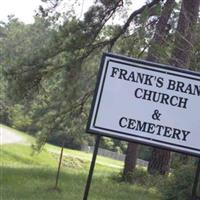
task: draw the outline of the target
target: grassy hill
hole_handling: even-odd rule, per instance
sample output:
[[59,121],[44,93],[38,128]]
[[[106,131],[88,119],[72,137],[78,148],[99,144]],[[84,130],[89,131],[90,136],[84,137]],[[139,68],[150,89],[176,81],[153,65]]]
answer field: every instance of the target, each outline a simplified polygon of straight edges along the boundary
[[[1,159],[0,168],[0,199],[3,200],[69,200],[82,200],[84,189],[89,169],[90,162],[92,155],[87,153],[66,149],[64,151],[64,157],[60,177],[59,186],[60,190],[58,191],[53,190],[55,179],[60,148],[49,144],[47,144],[42,152],[38,154],[34,154],[31,145],[35,140],[34,138],[24,133],[6,127],[8,129],[15,132],[25,139],[22,143],[14,144],[8,144],[0,145],[0,155]],[[123,166],[122,162],[99,156],[98,156],[90,192],[89,199],[94,200],[158,200],[157,192],[152,188],[145,188],[145,187],[118,182],[111,177],[116,176],[120,173]]]

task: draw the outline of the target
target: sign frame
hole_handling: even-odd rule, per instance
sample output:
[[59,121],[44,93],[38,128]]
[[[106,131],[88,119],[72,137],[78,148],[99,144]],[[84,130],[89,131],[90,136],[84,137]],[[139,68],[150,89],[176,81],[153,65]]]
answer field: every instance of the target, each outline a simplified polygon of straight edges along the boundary
[[104,90],[101,88],[99,88],[102,77],[105,59],[108,57],[121,60],[128,62],[139,64],[147,65],[151,67],[152,67],[152,71],[159,71],[159,69],[163,69],[168,71],[167,74],[171,74],[170,73],[169,71],[174,72],[178,72],[184,75],[179,75],[181,76],[188,79],[187,75],[191,75],[197,77],[197,81],[198,79],[200,82],[200,73],[188,70],[182,68],[174,67],[168,65],[160,64],[143,60],[136,59],[123,56],[110,53],[103,53],[97,78],[96,86],[91,107],[87,125],[86,130],[87,133],[90,133],[98,136],[99,135],[122,140],[130,142],[133,142],[149,146],[158,148],[172,151],[189,155],[197,157],[200,157],[200,150],[199,148],[199,153],[189,152],[188,151],[176,148],[174,144],[172,143],[170,147],[166,146],[162,146],[163,141],[159,141],[160,144],[151,143],[151,140],[154,140],[153,139],[149,139],[150,142],[146,141],[137,140],[135,136],[132,136],[132,138],[127,138],[122,136],[122,132],[121,135],[115,136],[117,135],[112,135],[102,131],[92,130],[91,126],[92,118],[94,114],[96,101],[98,101],[97,97],[99,89]]

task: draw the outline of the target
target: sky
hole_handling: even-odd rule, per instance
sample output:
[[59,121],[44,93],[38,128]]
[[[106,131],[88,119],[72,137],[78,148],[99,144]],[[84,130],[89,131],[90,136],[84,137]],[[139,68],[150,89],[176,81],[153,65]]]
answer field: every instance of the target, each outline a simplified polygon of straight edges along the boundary
[[8,15],[13,14],[17,17],[22,21],[26,23],[32,23],[33,21],[34,10],[36,10],[40,4],[41,1],[39,0],[3,0],[2,2],[1,0],[0,13],[0,21],[4,21],[6,20]]
[[[0,13],[0,21],[2,21],[6,22],[7,18],[7,16],[13,14],[21,21],[28,24],[28,23],[32,23],[34,22],[34,18],[33,17],[35,13],[35,12],[42,3],[41,4],[41,0],[3,0],[2,2],[1,0]],[[77,12],[77,14],[81,16],[88,8],[92,3],[95,0],[79,0],[79,3],[78,3],[74,6]],[[131,0],[134,2],[132,6],[135,7],[132,9],[131,7],[131,10],[136,9],[143,5],[144,5],[145,0]],[[65,4],[69,4],[68,7],[69,9],[72,5],[72,2],[74,2],[74,0],[64,0],[65,2]]]

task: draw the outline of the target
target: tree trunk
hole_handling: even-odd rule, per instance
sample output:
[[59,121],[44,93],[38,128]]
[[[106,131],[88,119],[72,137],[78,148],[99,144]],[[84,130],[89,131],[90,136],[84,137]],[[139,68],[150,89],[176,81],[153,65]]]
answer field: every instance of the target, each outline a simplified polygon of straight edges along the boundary
[[157,174],[164,175],[168,173],[170,169],[171,154],[170,151],[154,148],[152,152],[152,155],[148,165],[148,172],[151,174]]
[[175,5],[175,0],[167,0],[165,4],[160,17],[156,26],[156,28],[154,36],[150,43],[150,46],[148,52],[147,60],[154,62],[159,62],[161,57],[160,52],[161,48],[166,45],[166,37],[169,31],[169,26],[168,22],[170,18],[172,12]]
[[62,143],[61,150],[59,160],[57,172],[56,176],[56,180],[55,184],[54,189],[58,189],[58,184],[60,173],[62,161],[64,147],[65,145],[65,141],[64,139]]
[[130,143],[132,142],[128,143],[128,144],[125,160],[123,174],[123,180],[127,180],[127,179],[129,175],[129,174],[133,172],[136,166],[137,159],[138,149],[138,144],[134,143]]
[[190,63],[191,54],[193,50],[193,46],[195,39],[195,29],[197,22],[199,10],[200,0],[193,0],[187,1],[189,0],[184,0],[182,1],[181,10],[179,15],[179,19],[175,38],[175,46],[171,57],[170,64],[177,67],[188,68]]
[[[170,18],[172,12],[175,5],[175,0],[167,0],[165,4],[158,22],[156,26],[156,30],[153,38],[151,42],[150,43],[150,47],[148,53],[147,60],[155,62],[159,62],[160,58],[161,58],[160,51],[161,47],[166,45],[166,37],[168,33],[169,29],[168,28],[168,22]],[[155,148],[154,148],[152,152],[151,158],[149,162],[148,169],[148,173],[153,174],[158,173],[163,175],[169,172],[171,159],[171,155],[170,151],[162,150]]]

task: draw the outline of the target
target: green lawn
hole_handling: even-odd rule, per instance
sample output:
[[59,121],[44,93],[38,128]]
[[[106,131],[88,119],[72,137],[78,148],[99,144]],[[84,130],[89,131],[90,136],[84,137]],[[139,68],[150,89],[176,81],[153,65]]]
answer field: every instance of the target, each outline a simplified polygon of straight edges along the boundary
[[[92,155],[87,153],[66,149],[61,172],[59,186],[60,191],[56,191],[52,189],[55,183],[58,155],[56,152],[60,152],[60,148],[48,144],[41,153],[32,155],[32,150],[30,145],[34,142],[34,138],[20,132],[15,132],[26,138],[26,143],[18,144],[9,144],[0,146],[0,156],[1,160],[0,167],[1,172],[0,179],[0,200],[81,200],[83,195],[84,188],[88,173],[91,156]],[[98,156],[90,192],[88,200],[158,200],[157,191],[153,189],[135,185],[131,185],[124,183],[120,183],[111,178],[113,176],[118,174],[123,166],[123,162],[116,161],[111,159]]]

